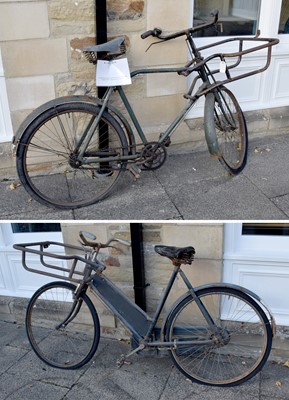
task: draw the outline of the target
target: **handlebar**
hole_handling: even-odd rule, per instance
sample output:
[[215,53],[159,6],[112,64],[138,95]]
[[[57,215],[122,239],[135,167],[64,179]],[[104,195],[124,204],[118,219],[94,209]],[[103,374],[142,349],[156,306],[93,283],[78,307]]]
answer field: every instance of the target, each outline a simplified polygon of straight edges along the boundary
[[152,30],[147,31],[142,34],[141,33],[141,38],[144,39],[145,39],[150,36],[157,37],[159,37],[161,35],[162,31],[160,28],[155,28]]
[[199,25],[195,27],[189,28],[185,30],[179,31],[172,34],[166,35],[162,35],[162,30],[159,28],[155,28],[152,30],[147,31],[142,34],[141,35],[141,39],[145,39],[150,36],[155,37],[163,41],[174,39],[181,36],[188,35],[200,30],[206,29],[214,25],[215,25],[218,20],[218,18],[219,10],[215,9],[213,9],[209,15],[213,17],[213,21],[210,22],[205,24]]
[[[122,239],[114,238],[109,239],[107,243],[104,244],[96,242],[96,236],[93,234],[89,232],[85,231],[80,231],[79,234],[81,240],[83,245],[91,247],[94,249],[98,249],[103,248],[112,247],[114,246],[110,246],[110,243],[115,242],[128,246],[132,245],[131,244],[130,242]],[[90,240],[86,239],[89,238]]]

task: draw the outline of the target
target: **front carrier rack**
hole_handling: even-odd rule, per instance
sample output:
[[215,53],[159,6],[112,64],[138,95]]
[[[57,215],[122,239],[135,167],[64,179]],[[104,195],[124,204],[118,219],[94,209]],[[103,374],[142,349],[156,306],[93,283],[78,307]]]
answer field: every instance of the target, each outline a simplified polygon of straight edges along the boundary
[[[198,69],[211,61],[215,62],[218,60],[225,63],[224,71],[225,77],[217,80],[214,76],[220,72],[220,68],[208,72],[212,80],[210,85],[202,85],[198,93],[199,96],[203,95],[215,88],[222,85],[257,74],[264,72],[270,65],[272,53],[272,47],[278,44],[279,40],[275,38],[264,38],[260,37],[260,31],[258,31],[255,37],[236,37],[223,40],[196,48],[199,53],[205,50],[217,47],[229,43],[237,43],[238,51],[216,53],[204,58],[198,59],[194,58],[187,64],[183,70],[178,73],[187,76],[191,73],[200,70]],[[240,65],[244,55],[260,51],[262,50],[266,50],[266,56],[262,55],[265,59],[263,65],[257,69],[242,73],[235,72],[234,76],[231,75],[231,70]],[[200,77],[198,75],[193,81],[185,97],[188,98],[193,98],[192,93]],[[245,49],[244,48],[244,44],[253,44]]]
[[[88,251],[82,247],[64,244],[62,243],[50,241],[44,241],[46,242],[41,242],[18,244],[13,245],[14,248],[22,252],[22,265],[27,271],[55,278],[77,283],[80,283],[85,275],[84,270],[86,266],[90,266],[94,270],[102,270],[105,268],[103,264],[98,261],[92,261],[87,258]],[[31,267],[32,260],[27,261],[27,254],[32,254],[39,255],[41,264],[36,267]],[[74,251],[80,254],[57,254],[47,251],[50,246],[54,246],[54,252],[56,249],[68,251]],[[48,259],[55,259],[67,261],[67,267],[51,264]],[[27,265],[30,261],[30,266]]]

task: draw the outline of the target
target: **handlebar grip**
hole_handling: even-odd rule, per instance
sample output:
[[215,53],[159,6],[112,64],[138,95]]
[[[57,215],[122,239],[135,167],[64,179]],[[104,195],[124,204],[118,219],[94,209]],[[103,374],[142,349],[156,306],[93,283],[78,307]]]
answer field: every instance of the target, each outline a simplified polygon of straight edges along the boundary
[[157,37],[162,34],[162,30],[158,28],[153,28],[155,29],[151,30],[145,32],[141,34],[141,38],[144,39],[145,39],[150,36]]
[[[96,236],[93,234],[89,232],[85,231],[80,231],[79,234],[80,239],[82,240],[82,244],[86,245],[87,246],[93,247],[97,245],[99,245],[94,241],[96,240]],[[90,239],[92,240],[87,240]]]
[[143,39],[147,39],[146,38],[153,35],[153,30],[148,30],[150,31],[147,31],[141,34],[141,38]]

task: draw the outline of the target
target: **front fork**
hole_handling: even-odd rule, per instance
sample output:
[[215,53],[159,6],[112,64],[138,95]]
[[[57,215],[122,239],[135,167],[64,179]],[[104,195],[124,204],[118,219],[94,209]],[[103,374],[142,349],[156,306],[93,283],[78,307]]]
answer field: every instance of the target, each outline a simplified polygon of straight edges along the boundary
[[68,324],[74,320],[74,319],[78,314],[81,308],[82,302],[83,302],[82,298],[77,298],[79,299],[74,299],[74,301],[70,311],[66,319],[56,326],[56,330],[60,330],[62,328],[66,328]]
[[81,308],[83,302],[82,295],[86,293],[92,270],[91,266],[87,265],[86,266],[84,270],[84,277],[81,283],[79,283],[73,295],[73,303],[71,308],[67,316],[64,321],[63,321],[55,327],[58,330],[62,328],[66,328],[69,323],[73,321],[78,314]]

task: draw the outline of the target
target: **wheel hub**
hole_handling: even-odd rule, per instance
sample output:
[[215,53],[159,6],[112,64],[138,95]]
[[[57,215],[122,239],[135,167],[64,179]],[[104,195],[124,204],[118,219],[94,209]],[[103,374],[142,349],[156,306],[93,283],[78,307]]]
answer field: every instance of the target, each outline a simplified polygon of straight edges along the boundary
[[231,336],[228,330],[224,328],[219,328],[219,332],[214,336],[213,340],[216,346],[220,347],[223,346],[227,345],[230,341],[231,340]]
[[80,167],[82,164],[81,165],[81,161],[78,160],[78,154],[76,153],[71,153],[69,157],[69,164],[72,168],[76,169]]

